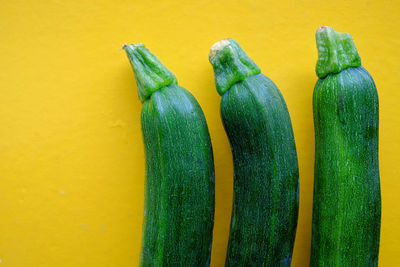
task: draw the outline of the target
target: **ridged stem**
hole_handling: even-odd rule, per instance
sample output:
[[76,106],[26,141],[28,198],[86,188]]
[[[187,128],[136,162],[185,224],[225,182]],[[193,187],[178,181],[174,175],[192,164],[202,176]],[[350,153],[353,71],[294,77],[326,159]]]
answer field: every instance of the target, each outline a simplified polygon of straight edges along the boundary
[[319,78],[323,78],[331,73],[338,73],[345,69],[352,67],[356,67],[361,66],[361,60],[354,43],[350,34],[346,33],[341,33],[335,32],[332,28],[324,26],[326,27],[320,27],[316,33],[316,41],[318,52],[318,58],[316,66],[316,73]]
[[177,84],[177,80],[174,74],[165,67],[156,56],[151,53],[144,45],[139,43],[140,44],[136,44],[124,45],[123,48],[125,50],[131,64],[135,76],[139,98],[142,103],[151,96],[151,94],[160,89],[173,83]]
[[209,57],[210,62],[212,65],[214,70],[216,87],[219,94],[222,95],[234,84],[243,80],[250,76],[255,75],[260,73],[260,69],[246,54],[238,43],[232,39],[226,39],[218,42],[213,45],[210,50]]

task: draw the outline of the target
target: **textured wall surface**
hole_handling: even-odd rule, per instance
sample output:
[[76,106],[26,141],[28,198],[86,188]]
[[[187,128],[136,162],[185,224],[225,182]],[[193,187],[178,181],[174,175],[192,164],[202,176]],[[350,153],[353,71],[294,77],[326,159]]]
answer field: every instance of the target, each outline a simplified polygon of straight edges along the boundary
[[313,179],[314,140],[312,114],[312,91],[317,79],[314,70],[317,57],[314,35],[319,26],[327,25],[352,34],[365,67],[375,79],[380,99],[380,159],[383,207],[380,255],[380,266],[399,266],[400,241],[400,151],[400,60],[399,1],[251,1],[240,0],[208,1],[20,1],[0,0],[0,266],[137,266],[140,251],[144,182],[144,155],[140,125],[141,104],[138,99],[132,70],[121,47],[123,43],[143,42],[177,76],[179,84],[193,93],[205,112],[213,143],[216,171],[216,206],[212,266],[223,266],[228,236],[232,197],[232,160],[229,144],[221,123],[219,108],[220,97],[215,90],[212,68],[208,61],[208,50],[214,42],[229,37],[236,39],[267,76],[277,84],[286,100],[292,119],[300,164],[300,214],[292,267],[309,265]]

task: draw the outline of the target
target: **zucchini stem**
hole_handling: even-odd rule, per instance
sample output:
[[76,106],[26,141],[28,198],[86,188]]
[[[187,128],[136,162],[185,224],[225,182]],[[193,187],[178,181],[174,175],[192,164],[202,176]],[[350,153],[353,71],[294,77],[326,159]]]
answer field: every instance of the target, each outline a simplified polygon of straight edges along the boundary
[[136,44],[129,44],[131,45],[124,44],[122,48],[124,49],[128,57],[132,67],[136,79],[137,87],[139,98],[142,103],[152,95],[156,91],[166,86],[173,84],[177,84],[177,80],[174,74],[165,67],[156,56],[151,53],[142,43],[138,43]]
[[350,34],[346,33],[335,32],[332,28],[325,26],[320,27],[316,33],[316,41],[318,52],[318,58],[316,66],[316,73],[319,78],[323,78],[332,73],[338,73],[345,69],[352,67],[356,67],[361,66],[361,60],[354,43]]
[[209,55],[209,60],[214,69],[216,87],[219,94],[222,95],[234,84],[243,80],[252,75],[260,74],[261,72],[259,68],[246,54],[238,43],[232,39],[225,39],[216,43],[211,47]]

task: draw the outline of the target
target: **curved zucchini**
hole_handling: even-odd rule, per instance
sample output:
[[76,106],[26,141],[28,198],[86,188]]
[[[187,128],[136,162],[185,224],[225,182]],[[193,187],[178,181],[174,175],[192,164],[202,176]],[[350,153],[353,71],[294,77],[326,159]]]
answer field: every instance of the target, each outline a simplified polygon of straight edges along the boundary
[[214,168],[212,148],[206,121],[200,106],[192,95],[182,87],[178,86],[175,76],[148,50],[141,44],[124,46],[135,75],[139,97],[143,105],[141,116],[142,129],[145,148],[146,162],[145,201],[142,246],[140,266],[209,266],[210,262],[214,209]]
[[362,67],[360,58],[350,35],[346,33],[337,33],[329,27],[321,27],[316,34],[316,38],[319,58],[317,62],[316,71],[319,78],[314,90],[313,99],[314,122],[315,128],[315,171],[312,232],[311,266],[377,266],[379,245],[381,206],[378,155],[378,97],[376,88],[373,80],[367,71]]
[[297,224],[299,191],[298,184],[299,175],[297,157],[294,138],[289,114],[284,100],[279,90],[271,80],[260,73],[260,69],[245,53],[236,41],[228,39],[216,43],[211,49],[209,59],[214,68],[217,91],[222,95],[220,108],[224,127],[229,139],[232,148],[234,168],[234,197],[226,262],[226,266],[290,266]]

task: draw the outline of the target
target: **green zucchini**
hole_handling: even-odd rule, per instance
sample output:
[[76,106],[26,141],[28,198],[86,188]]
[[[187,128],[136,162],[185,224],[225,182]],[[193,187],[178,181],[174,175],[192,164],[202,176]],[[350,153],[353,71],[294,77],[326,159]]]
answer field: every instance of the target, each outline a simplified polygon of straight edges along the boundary
[[229,240],[226,259],[226,266],[290,266],[297,224],[299,192],[299,175],[296,149],[290,117],[284,100],[279,90],[273,82],[261,73],[259,68],[245,53],[237,42],[231,39],[227,39],[216,43],[211,49],[209,59],[214,69],[216,88],[221,97],[221,114],[224,127],[230,142],[233,155],[234,171],[234,195]]
[[210,266],[214,209],[214,167],[211,141],[205,118],[199,104],[189,92],[178,85],[175,76],[142,44],[124,45],[135,75],[139,97],[143,105],[141,115],[141,123],[145,148],[146,162],[145,201],[141,257],[139,266]]
[[337,33],[330,27],[321,27],[316,34],[318,57],[316,72],[319,79],[315,87],[313,95],[313,107],[315,131],[315,170],[312,227],[311,266],[377,266],[378,262],[381,209],[381,203],[378,158],[378,99],[377,90],[371,76],[361,65],[361,61],[356,48],[350,35],[346,33]]

